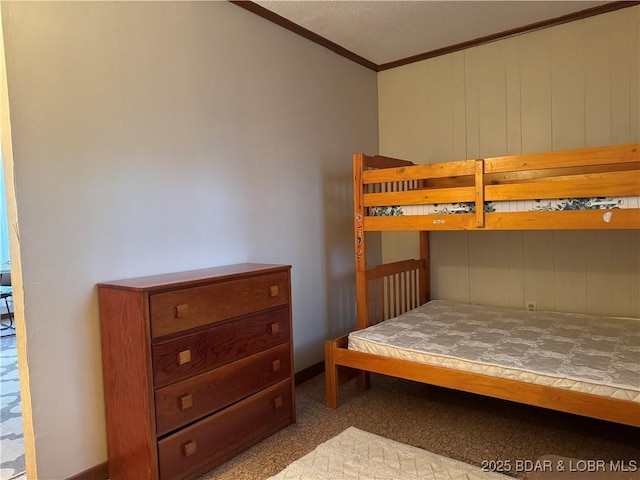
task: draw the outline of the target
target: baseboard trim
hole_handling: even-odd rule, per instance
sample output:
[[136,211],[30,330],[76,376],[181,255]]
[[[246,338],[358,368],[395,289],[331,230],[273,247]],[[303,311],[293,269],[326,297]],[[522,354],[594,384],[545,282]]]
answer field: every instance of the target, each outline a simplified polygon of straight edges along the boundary
[[325,365],[323,360],[296,373],[295,376],[295,385],[299,385],[307,381],[324,372]]
[[109,480],[108,463],[104,462],[88,469],[73,476],[68,478],[67,480]]

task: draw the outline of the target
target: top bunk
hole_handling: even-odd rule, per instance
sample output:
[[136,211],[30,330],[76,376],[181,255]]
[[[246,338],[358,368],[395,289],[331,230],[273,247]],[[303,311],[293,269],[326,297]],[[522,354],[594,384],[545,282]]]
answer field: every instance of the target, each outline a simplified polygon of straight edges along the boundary
[[380,156],[353,155],[356,228],[364,231],[502,230],[617,229],[640,229],[640,143],[631,144],[427,164],[415,164],[409,161]]

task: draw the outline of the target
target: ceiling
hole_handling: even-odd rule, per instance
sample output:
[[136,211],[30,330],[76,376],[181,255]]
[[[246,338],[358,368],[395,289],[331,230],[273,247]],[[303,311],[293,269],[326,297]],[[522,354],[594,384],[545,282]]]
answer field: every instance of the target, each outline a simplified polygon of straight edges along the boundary
[[569,15],[569,19],[582,18],[577,12],[599,13],[623,2],[549,0],[545,1],[469,1],[459,0],[437,1],[389,1],[383,0],[351,1],[326,0],[322,1],[287,0],[275,1],[233,2],[238,3],[253,3],[277,15],[271,17],[272,21],[279,16],[371,63],[379,70],[386,66],[390,67],[392,63],[481,39],[478,43],[551,24],[563,22],[563,17]]

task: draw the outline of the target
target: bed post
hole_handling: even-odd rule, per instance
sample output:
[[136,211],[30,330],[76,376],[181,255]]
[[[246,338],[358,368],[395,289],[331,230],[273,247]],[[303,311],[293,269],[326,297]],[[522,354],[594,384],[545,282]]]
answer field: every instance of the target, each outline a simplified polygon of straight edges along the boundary
[[420,231],[420,257],[422,264],[420,271],[419,284],[420,289],[419,292],[421,305],[431,300],[430,285],[430,260],[429,237],[429,231]]
[[[355,154],[353,158],[354,202],[354,236],[355,258],[356,292],[356,329],[362,329],[368,326],[368,308],[367,289],[366,266],[366,247],[364,227],[364,188],[362,175],[365,167],[364,163],[365,159],[365,154]],[[357,384],[359,388],[369,388],[370,384],[370,372],[361,371],[357,378]]]
[[334,409],[338,407],[338,389],[339,385],[338,380],[338,368],[335,363],[334,355],[333,354],[336,347],[335,342],[328,340],[325,343],[325,387],[326,405]]
[[364,154],[355,154],[353,158],[354,200],[354,239],[355,261],[356,289],[356,313],[357,329],[361,329],[367,327],[368,305],[366,291],[366,249],[364,227],[364,210],[363,201],[364,187],[362,181],[362,175],[364,168]]

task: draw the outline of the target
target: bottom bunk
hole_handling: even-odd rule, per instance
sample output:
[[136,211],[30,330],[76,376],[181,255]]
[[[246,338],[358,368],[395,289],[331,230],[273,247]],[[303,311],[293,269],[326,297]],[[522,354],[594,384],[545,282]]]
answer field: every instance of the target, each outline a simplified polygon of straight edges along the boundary
[[[401,305],[394,317],[325,343],[325,359],[327,404],[335,409],[338,405],[338,386],[360,373],[360,386],[368,388],[368,372],[372,372],[595,418],[636,426],[640,426],[640,320],[491,307],[436,300],[417,307]],[[397,295],[389,294],[387,285],[386,301],[392,301]],[[383,309],[387,312],[395,310],[387,304]]]

